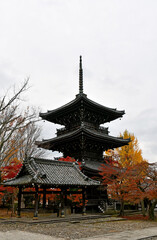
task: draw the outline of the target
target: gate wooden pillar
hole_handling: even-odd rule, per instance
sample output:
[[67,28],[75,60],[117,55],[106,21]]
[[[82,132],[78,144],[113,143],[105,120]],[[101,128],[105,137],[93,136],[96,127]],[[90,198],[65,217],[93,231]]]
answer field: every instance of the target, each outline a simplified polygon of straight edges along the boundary
[[85,203],[86,197],[85,199],[86,195],[85,188],[82,188],[82,196],[83,204],[82,211],[82,215],[86,215],[86,208]]
[[65,189],[64,194],[65,200],[64,201],[64,205],[67,206],[67,189]]
[[19,186],[18,199],[18,204],[17,213],[17,217],[20,218],[21,216],[21,200],[22,188],[23,187]]
[[64,189],[61,189],[61,194],[60,192],[61,200],[61,217],[64,218],[65,216],[65,211],[64,206],[65,208],[64,199]]
[[45,209],[46,205],[46,187],[44,187],[43,190],[43,209]]
[[34,215],[33,219],[36,220],[38,219],[38,185],[35,185],[35,204]]

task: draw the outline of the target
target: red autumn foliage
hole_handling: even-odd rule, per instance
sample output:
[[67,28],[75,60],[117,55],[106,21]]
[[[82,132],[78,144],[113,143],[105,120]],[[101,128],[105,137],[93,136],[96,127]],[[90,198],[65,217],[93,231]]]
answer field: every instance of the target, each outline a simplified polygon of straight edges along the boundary
[[76,161],[74,158],[68,156],[65,158],[60,158],[59,161],[70,162],[74,162],[78,164],[81,171],[82,168],[81,167],[81,162]]
[[75,162],[77,161],[73,158],[68,156],[65,158],[60,158],[59,161],[70,162]]
[[17,175],[22,166],[22,163],[20,162],[17,163],[17,162],[13,160],[10,164],[9,166],[2,167],[1,169],[2,175],[2,179],[3,181],[6,180],[13,178]]
[[[22,163],[18,161],[18,162],[14,160],[12,161],[11,161],[9,166],[1,167],[1,179],[2,181],[10,179],[15,177],[18,173],[22,166]],[[9,201],[11,197],[12,194],[16,191],[14,187],[9,187],[11,186],[5,187],[2,185],[0,185],[0,203],[1,205],[4,197]]]
[[108,191],[109,196],[113,199],[121,201],[122,200],[128,202],[137,203],[145,197],[144,193],[142,190],[142,186],[146,180],[146,176],[145,169],[147,169],[148,165],[148,163],[143,161],[143,162],[136,165],[123,168],[121,164],[116,161],[112,160],[110,160],[105,164],[103,164],[100,170],[100,175],[102,175],[103,184],[105,185]]
[[124,202],[131,203],[138,203],[146,197],[145,193],[142,188],[143,185],[146,180],[146,174],[145,170],[147,169],[148,165],[148,163],[144,161],[133,166],[125,167],[125,168],[117,161],[112,160],[114,159],[110,159],[105,163],[107,164],[102,164],[102,166],[100,170],[100,174],[102,177],[102,181],[104,185],[107,190],[109,198],[120,201],[121,205],[120,215],[124,215]]
[[[78,194],[72,194],[67,196],[67,200],[68,199],[77,207],[82,207],[83,205],[83,201],[81,192],[80,194],[76,193]],[[85,206],[87,204],[88,200],[85,200]]]
[[[121,205],[120,214],[123,215],[124,213],[124,202],[131,203],[142,203],[145,199],[147,203],[149,211],[148,211],[150,220],[154,220],[155,218],[154,210],[157,203],[157,163],[150,164],[146,161],[143,161],[128,167],[124,167],[119,163],[112,160],[107,162],[106,164],[103,164],[100,170],[100,175],[102,175],[102,181],[104,185],[108,192],[108,196],[113,199],[120,201]],[[142,212],[145,216],[145,208],[141,204],[142,208]]]

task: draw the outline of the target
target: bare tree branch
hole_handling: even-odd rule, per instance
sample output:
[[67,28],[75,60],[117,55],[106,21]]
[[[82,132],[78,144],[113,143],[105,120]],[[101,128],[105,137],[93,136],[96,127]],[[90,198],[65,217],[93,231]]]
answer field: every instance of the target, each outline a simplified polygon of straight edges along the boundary
[[13,103],[16,101],[14,100],[19,100],[20,95],[28,89],[28,85],[29,79],[28,77],[24,82],[21,88],[16,92],[15,93],[7,102],[6,104],[5,102],[6,98],[6,94],[0,101],[0,112],[2,112],[4,110]]
[[22,93],[28,90],[28,84],[29,78],[23,84],[21,88],[7,101],[6,100],[8,96],[6,95],[0,99],[0,167],[10,163],[11,159],[15,157],[21,161],[26,157],[33,155],[39,156],[44,153],[36,147],[34,143],[39,136],[40,132],[40,127],[36,124],[39,120],[37,116],[38,115],[37,111],[28,107],[25,111],[19,112],[19,105],[21,101],[20,97]]

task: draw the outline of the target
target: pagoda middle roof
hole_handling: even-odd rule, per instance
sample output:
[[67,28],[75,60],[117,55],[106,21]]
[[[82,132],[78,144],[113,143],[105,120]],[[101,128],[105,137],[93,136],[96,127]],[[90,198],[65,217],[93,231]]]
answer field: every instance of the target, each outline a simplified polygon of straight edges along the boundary
[[89,99],[86,94],[78,94],[75,99],[64,105],[56,109],[48,111],[45,113],[40,113],[40,117],[51,122],[58,123],[60,123],[59,118],[61,118],[67,114],[77,110],[80,107],[86,107],[86,109],[90,110],[97,113],[99,116],[100,114],[106,116],[103,121],[102,123],[109,122],[118,118],[122,117],[125,113],[125,111],[124,110],[120,111],[115,108],[111,108],[104,106]]
[[104,144],[106,144],[111,148],[115,148],[120,147],[124,145],[127,145],[130,141],[130,139],[124,139],[120,137],[114,137],[107,134],[102,133],[95,130],[89,129],[82,125],[82,126],[78,128],[78,129],[62,135],[55,137],[56,138],[46,139],[41,141],[37,141],[36,144],[39,148],[40,147],[47,149],[54,150],[56,144],[70,141],[70,142],[79,137],[83,134],[87,137],[93,140],[95,140]]
[[22,167],[17,175],[17,176],[12,179],[5,181],[4,184],[6,186],[19,186],[26,185],[30,186],[33,184],[46,185],[51,187],[72,186],[97,186],[101,183],[92,179],[91,179],[85,175],[81,172],[77,163],[71,162],[66,162],[53,160],[45,159],[30,158],[30,159],[25,160]]

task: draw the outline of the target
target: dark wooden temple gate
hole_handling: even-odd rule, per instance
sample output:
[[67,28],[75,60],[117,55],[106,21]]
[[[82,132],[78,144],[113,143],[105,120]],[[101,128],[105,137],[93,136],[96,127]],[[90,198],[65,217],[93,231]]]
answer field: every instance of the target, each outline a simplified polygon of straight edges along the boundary
[[[17,176],[13,179],[9,180],[4,183],[5,186],[15,186],[19,188],[18,199],[18,209],[17,214],[19,218],[21,215],[21,194],[35,194],[34,219],[38,219],[38,195],[43,193],[43,208],[45,208],[46,202],[46,194],[55,193],[60,194],[61,202],[61,217],[65,216],[64,208],[66,204],[66,199],[68,194],[82,194],[83,205],[82,208],[82,213],[85,214],[85,192],[87,188],[97,187],[101,184],[97,181],[93,180],[84,175],[80,170],[78,164],[73,162],[66,162],[35,158],[31,158],[24,161],[23,165]],[[23,190],[28,187],[36,188],[34,192],[28,192]],[[81,191],[75,191],[69,190],[70,188],[81,189]],[[59,187],[60,191],[52,190]],[[38,189],[42,189],[42,191]]]

